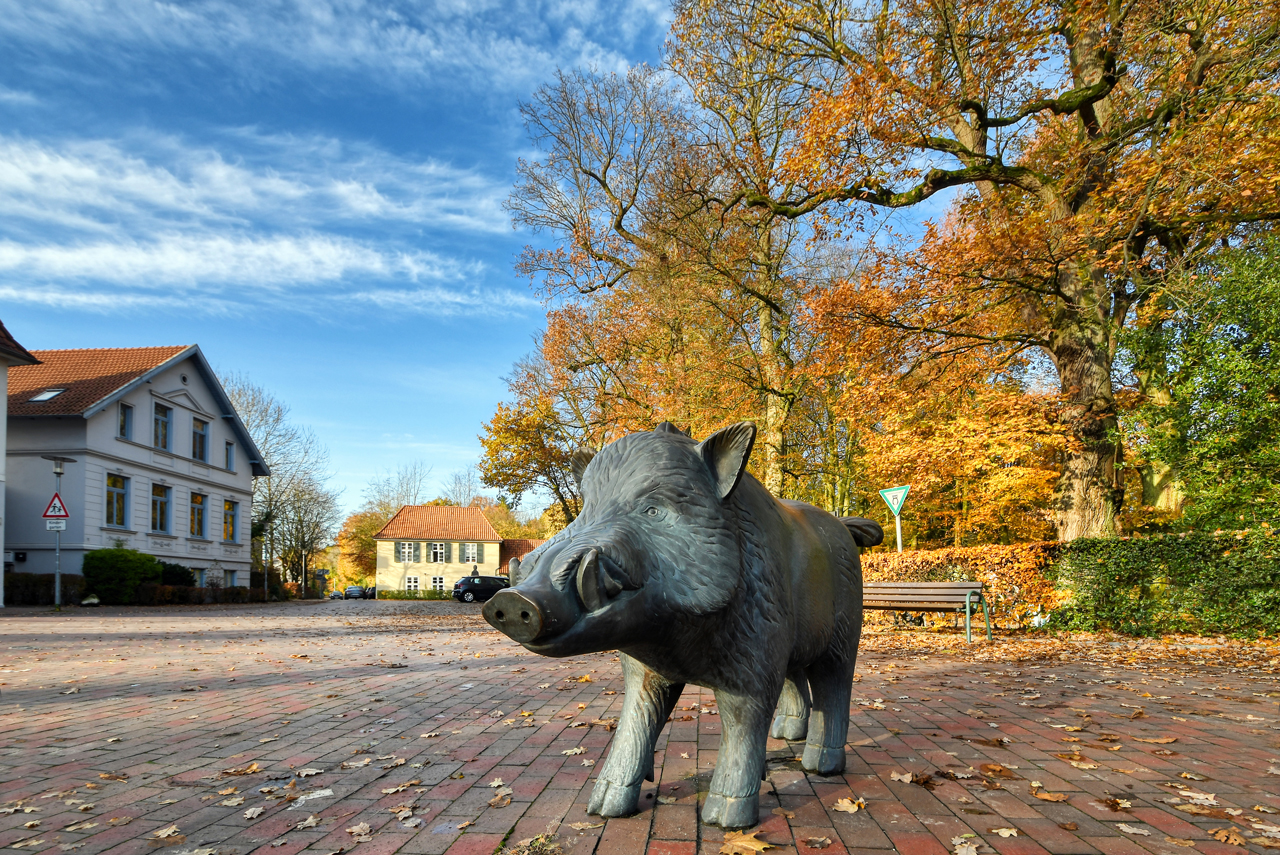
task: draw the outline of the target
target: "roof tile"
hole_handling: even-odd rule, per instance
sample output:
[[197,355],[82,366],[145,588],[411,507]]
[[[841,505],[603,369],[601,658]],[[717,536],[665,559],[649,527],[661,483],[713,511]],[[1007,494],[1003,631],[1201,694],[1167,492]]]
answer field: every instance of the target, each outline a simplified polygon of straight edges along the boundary
[[[160,347],[42,350],[31,352],[42,364],[13,367],[9,370],[8,411],[10,416],[80,415],[93,404],[188,349],[190,345]],[[29,403],[30,399],[41,391],[58,388],[66,390],[45,402]]]
[[373,538],[385,540],[448,540],[498,542],[502,540],[479,507],[425,506],[403,506]]
[[0,356],[4,357],[14,364],[20,365],[24,363],[28,365],[35,364],[38,360],[18,342],[0,320]]
[[512,558],[522,559],[532,551],[546,542],[546,540],[536,539],[506,539],[501,542],[499,553],[499,570],[505,572]]

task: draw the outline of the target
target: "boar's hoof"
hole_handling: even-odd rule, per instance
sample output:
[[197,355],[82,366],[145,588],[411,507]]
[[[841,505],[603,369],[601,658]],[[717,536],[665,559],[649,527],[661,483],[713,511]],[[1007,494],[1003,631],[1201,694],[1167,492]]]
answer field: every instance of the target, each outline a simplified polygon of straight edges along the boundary
[[711,792],[704,803],[701,814],[704,823],[717,825],[727,829],[751,827],[758,823],[759,809],[758,793],[747,797],[739,797],[727,796]]
[[625,785],[610,781],[602,777],[595,784],[588,806],[588,813],[604,817],[621,817],[637,813],[640,790],[640,784]]
[[802,766],[805,771],[825,776],[841,773],[845,767],[845,754],[843,745],[835,748],[810,744],[806,744],[802,759]]
[[808,726],[808,717],[782,714],[775,717],[771,727],[770,734],[771,738],[795,741],[806,739]]
[[512,639],[520,643],[532,642],[542,634],[544,621],[542,613],[536,604],[518,592],[508,589],[499,592],[491,598],[482,611],[484,618],[494,627]]

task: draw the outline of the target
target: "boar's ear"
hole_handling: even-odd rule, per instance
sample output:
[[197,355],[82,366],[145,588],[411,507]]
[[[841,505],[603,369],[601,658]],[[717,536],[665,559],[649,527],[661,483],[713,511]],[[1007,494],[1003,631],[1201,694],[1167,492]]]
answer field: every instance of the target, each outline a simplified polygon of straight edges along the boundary
[[671,421],[664,421],[655,427],[654,432],[657,433],[673,433],[679,435],[687,435],[677,427]]
[[755,424],[748,422],[741,422],[718,431],[698,445],[698,450],[711,472],[720,500],[726,499],[737,485],[746,467],[756,434]]
[[570,454],[570,465],[573,476],[579,488],[581,488],[583,477],[588,465],[595,456],[596,452],[588,449],[579,449]]

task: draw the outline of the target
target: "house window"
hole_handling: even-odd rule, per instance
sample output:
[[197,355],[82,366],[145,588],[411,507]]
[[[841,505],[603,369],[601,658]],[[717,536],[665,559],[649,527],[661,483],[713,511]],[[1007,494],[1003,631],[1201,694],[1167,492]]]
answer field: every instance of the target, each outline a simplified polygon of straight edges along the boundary
[[451,562],[451,544],[445,543],[433,542],[430,546],[430,561],[433,563],[447,563]]
[[416,563],[421,561],[421,544],[416,542],[396,542],[396,549],[397,560],[402,563]]
[[234,471],[235,467],[235,446],[233,442],[227,442],[225,445],[225,469],[229,471]]
[[170,446],[170,426],[172,414],[172,409],[156,403],[154,408],[153,431],[153,447],[168,450]]
[[58,387],[54,389],[47,389],[27,400],[31,403],[45,402],[51,400],[66,390]]
[[223,570],[223,586],[227,588],[236,587],[237,583],[237,571],[233,570]]
[[208,426],[205,421],[198,419],[193,419],[192,426],[192,459],[200,461],[207,462],[207,430]]
[[118,436],[127,440],[132,440],[133,416],[133,406],[122,403],[119,406],[119,415]]
[[170,511],[171,487],[155,484],[152,488],[151,511],[151,528],[152,532],[168,533],[170,529]]
[[105,525],[123,528],[128,528],[128,506],[129,478],[114,474],[107,474],[107,500]]
[[441,576],[433,576],[431,584],[433,591],[445,591],[445,577]]
[[202,494],[192,493],[190,497],[190,536],[196,538],[205,538],[205,520],[206,496]]
[[405,580],[405,591],[419,591],[419,577],[415,576],[407,576]]
[[236,542],[238,533],[238,503],[228,500],[224,501],[223,526],[223,540],[227,542]]
[[460,545],[460,559],[461,563],[477,563],[478,548],[478,544],[474,543],[465,543]]

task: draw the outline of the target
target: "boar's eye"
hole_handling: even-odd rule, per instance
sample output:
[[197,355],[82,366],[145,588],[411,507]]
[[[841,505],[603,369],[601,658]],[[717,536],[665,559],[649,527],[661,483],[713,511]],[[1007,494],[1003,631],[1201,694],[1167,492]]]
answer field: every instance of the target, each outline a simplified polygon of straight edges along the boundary
[[651,506],[646,509],[645,513],[651,517],[656,517],[660,515],[660,511],[657,507]]

